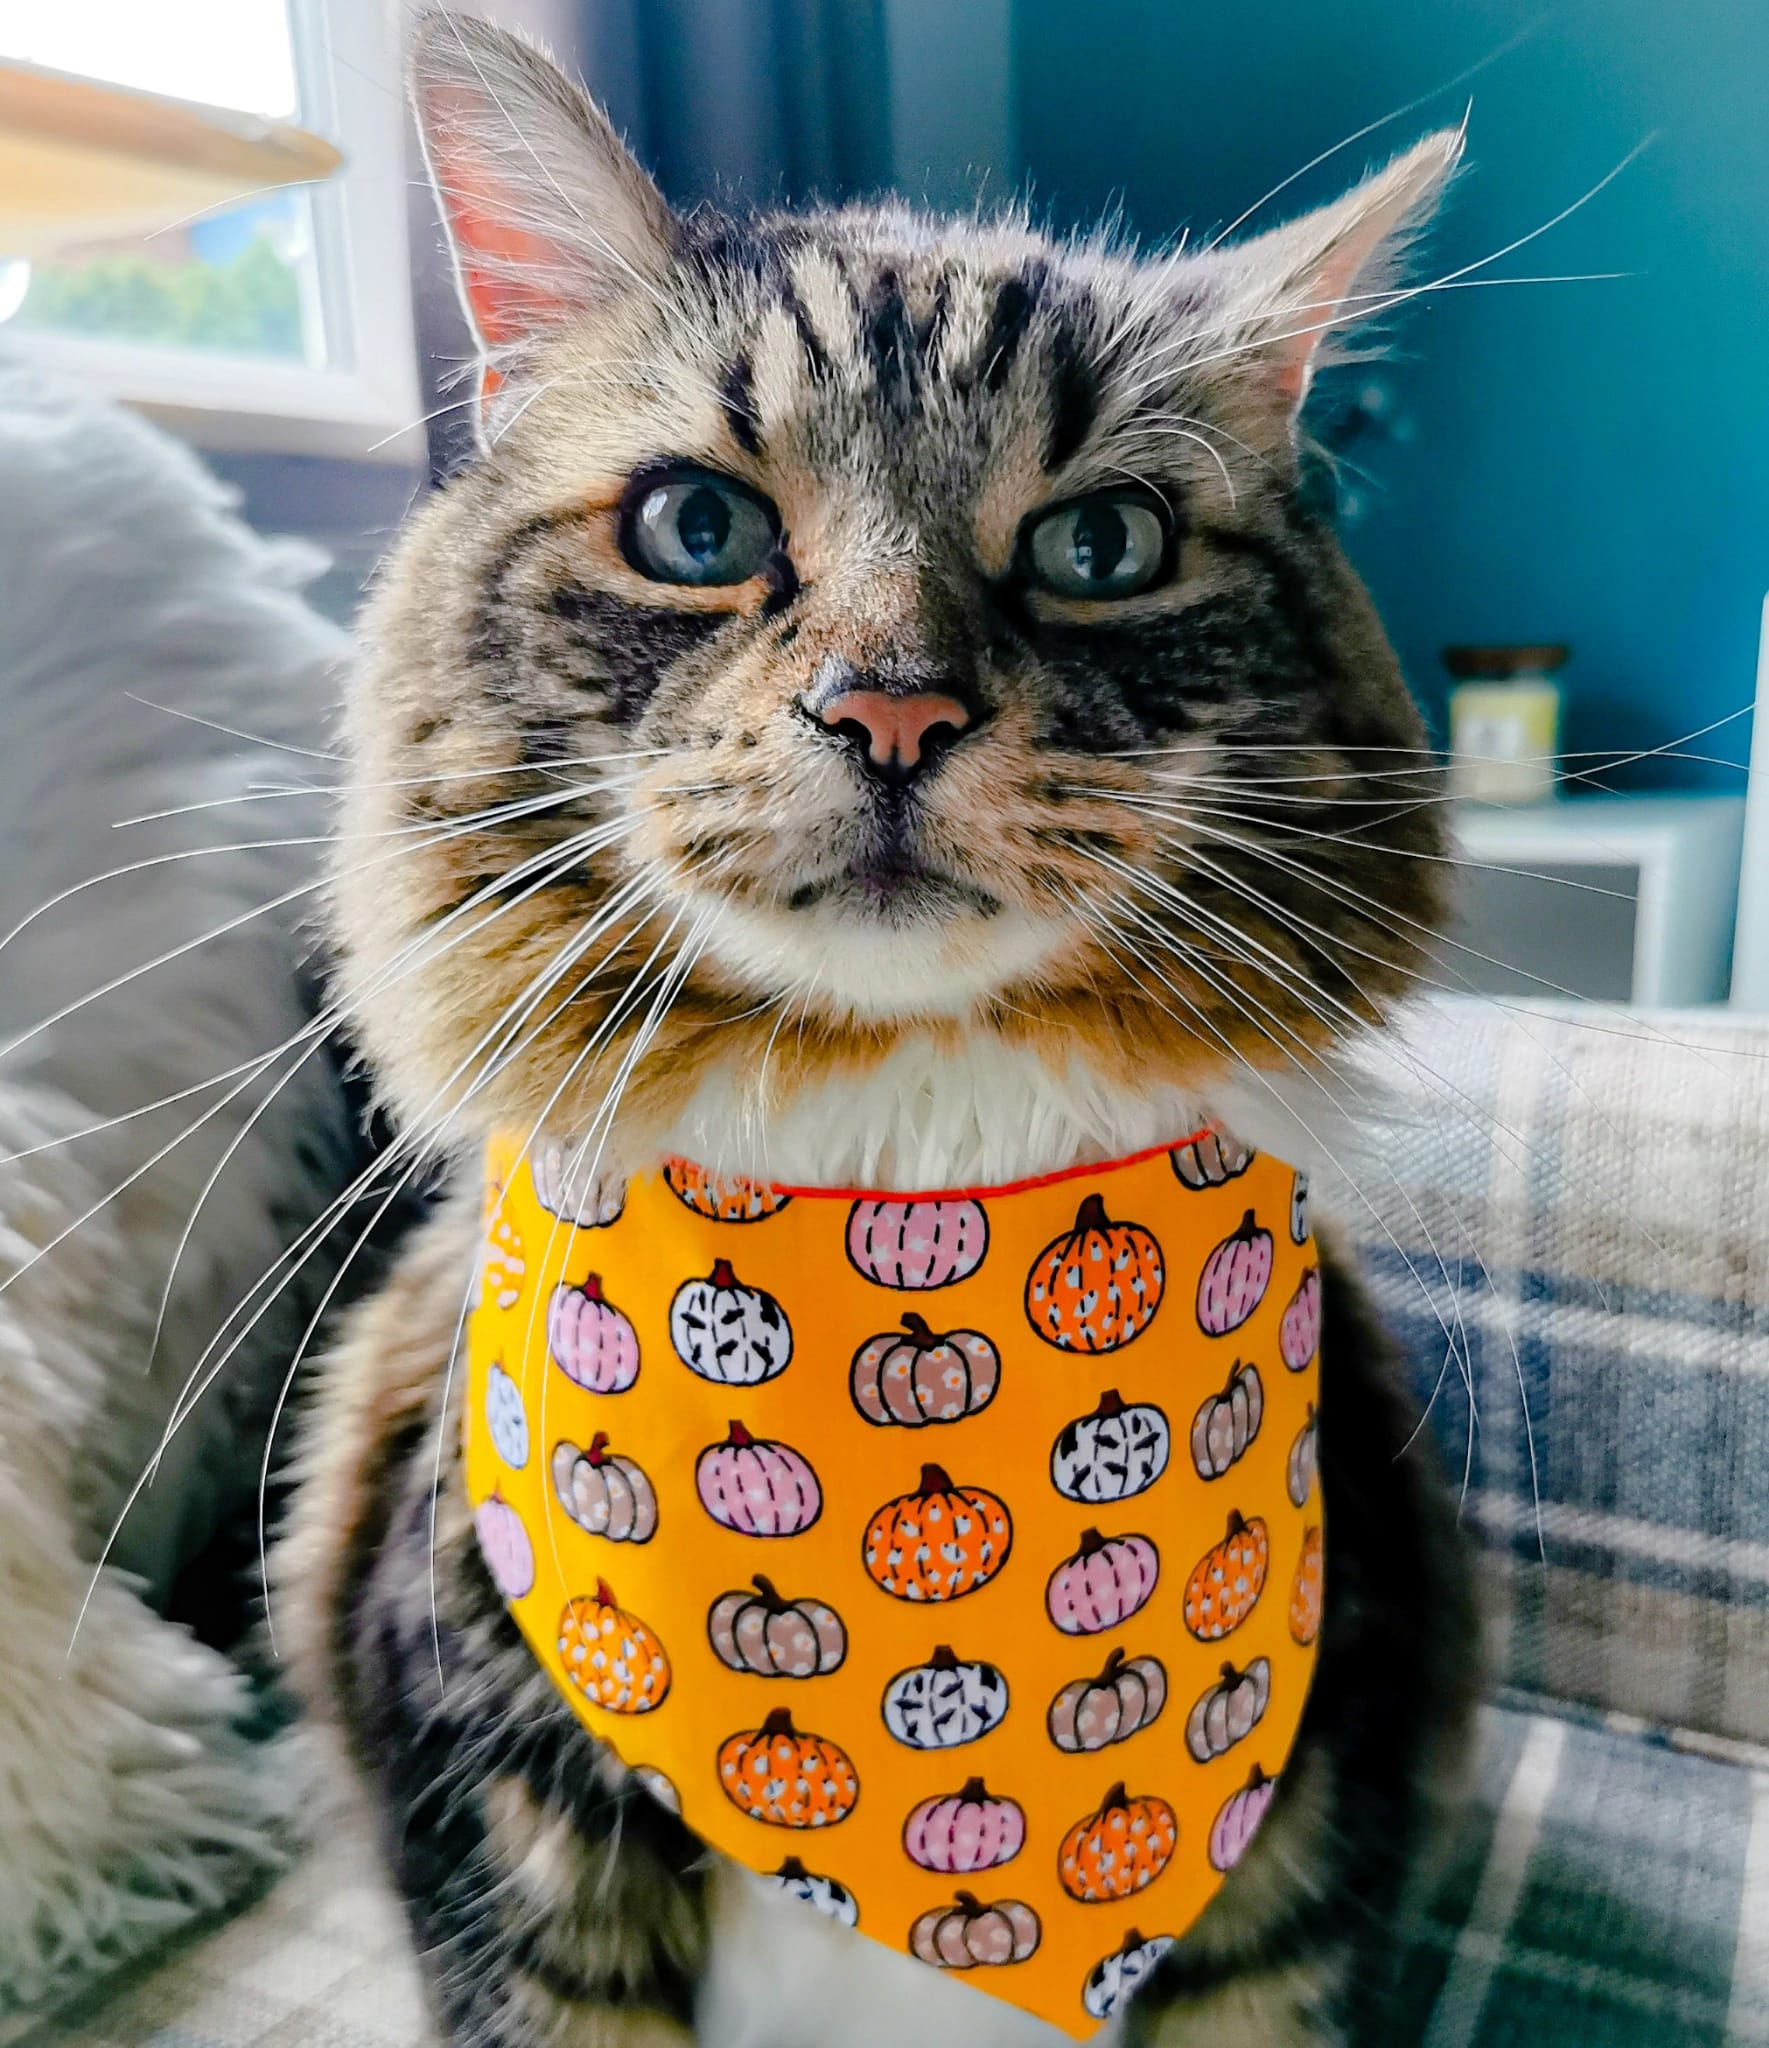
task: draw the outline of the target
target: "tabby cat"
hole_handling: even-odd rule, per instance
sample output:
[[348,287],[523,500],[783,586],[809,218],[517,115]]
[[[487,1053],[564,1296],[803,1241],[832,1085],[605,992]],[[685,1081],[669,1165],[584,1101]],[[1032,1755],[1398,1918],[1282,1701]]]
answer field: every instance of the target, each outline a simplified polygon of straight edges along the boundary
[[[1324,1063],[1408,993],[1439,917],[1440,806],[1412,768],[1422,735],[1372,607],[1307,493],[1299,412],[1332,332],[1388,302],[1398,254],[1454,170],[1461,138],[1435,134],[1323,211],[1241,240],[1141,254],[1108,237],[1057,240],[1017,217],[937,219],[893,203],[762,218],[672,212],[588,98],[526,43],[463,17],[434,15],[417,35],[415,99],[485,364],[479,456],[413,517],[373,598],[347,718],[351,773],[335,893],[344,992],[395,1118],[467,1170],[325,1369],[280,1579],[308,1688],[368,1786],[444,2038],[485,2048],[1006,2044],[1059,2039],[1046,2025],[740,1879],[594,1742],[537,1669],[477,1552],[460,1472],[456,1346],[483,1213],[474,1163],[489,1131],[551,1132],[607,1173],[683,1154],[711,1170],[820,1187],[933,1188],[1011,1181],[1170,1142],[1208,1118],[1304,1160],[1335,1099]],[[1124,2043],[1264,2048],[1378,2041],[1403,1904],[1467,1731],[1474,1635],[1462,1558],[1393,1355],[1329,1250],[1320,1470],[1333,1546],[1319,1663],[1299,1743],[1262,1833],[1212,1903],[1109,2024]]]

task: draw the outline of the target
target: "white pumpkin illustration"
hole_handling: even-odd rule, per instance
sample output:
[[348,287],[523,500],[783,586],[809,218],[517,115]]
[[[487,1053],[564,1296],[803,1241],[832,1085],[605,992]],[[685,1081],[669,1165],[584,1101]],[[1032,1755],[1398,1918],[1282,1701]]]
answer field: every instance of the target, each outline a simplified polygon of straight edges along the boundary
[[843,1926],[851,1928],[858,1924],[858,1906],[853,1894],[836,1879],[810,1872],[798,1857],[788,1857],[767,1881],[781,1892]]
[[895,1739],[909,1748],[926,1751],[955,1748],[975,1741],[1000,1725],[1007,1711],[1010,1696],[1004,1675],[990,1663],[960,1660],[950,1647],[942,1645],[925,1662],[897,1674],[885,1689],[882,1712],[886,1726]]
[[707,1279],[690,1279],[677,1289],[669,1313],[672,1345],[684,1363],[703,1379],[729,1385],[754,1385],[775,1378],[787,1368],[792,1356],[792,1333],[784,1310],[772,1294],[739,1283],[730,1262],[720,1259]]
[[1113,2017],[1158,1962],[1175,1944],[1175,1938],[1163,1935],[1146,1939],[1134,1928],[1127,1933],[1118,1951],[1100,1961],[1088,1976],[1083,1993],[1083,2007],[1092,2018],[1104,2020]]
[[1166,1469],[1171,1449],[1170,1428],[1161,1410],[1150,1404],[1126,1404],[1115,1390],[1106,1391],[1093,1413],[1069,1423],[1056,1438],[1051,1457],[1051,1479],[1058,1492],[1071,1500],[1092,1503],[1119,1501],[1135,1496],[1154,1484]]
[[526,1466],[529,1453],[529,1429],[521,1392],[514,1379],[500,1365],[494,1363],[490,1368],[485,1397],[485,1412],[488,1431],[498,1456],[514,1470]]

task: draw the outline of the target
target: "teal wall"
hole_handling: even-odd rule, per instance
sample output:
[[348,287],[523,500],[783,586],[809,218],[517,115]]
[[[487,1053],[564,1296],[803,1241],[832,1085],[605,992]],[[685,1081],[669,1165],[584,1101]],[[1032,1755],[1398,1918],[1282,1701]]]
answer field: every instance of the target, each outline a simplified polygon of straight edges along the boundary
[[[1382,605],[1415,686],[1430,703],[1443,687],[1436,650],[1454,640],[1571,640],[1569,748],[1661,747],[1751,701],[1759,606],[1769,583],[1769,0],[1551,0],[1245,0],[1237,7],[1154,0],[1014,0],[1012,24],[1018,167],[1059,222],[1089,218],[1120,196],[1131,224],[1151,236],[1227,221],[1281,177],[1350,131],[1437,86],[1533,24],[1535,32],[1472,80],[1348,151],[1284,196],[1285,206],[1323,199],[1366,162],[1473,105],[1468,165],[1429,257],[1434,275],[1485,255],[1575,199],[1652,130],[1655,145],[1582,212],[1497,269],[1517,274],[1626,270],[1624,281],[1454,291],[1416,305],[1398,328],[1390,379],[1413,438],[1374,450],[1378,489],[1348,538]],[[1725,787],[1741,779],[1728,768],[1682,759],[1649,765],[1655,780]],[[1750,724],[1742,718],[1684,749],[1744,761]]]

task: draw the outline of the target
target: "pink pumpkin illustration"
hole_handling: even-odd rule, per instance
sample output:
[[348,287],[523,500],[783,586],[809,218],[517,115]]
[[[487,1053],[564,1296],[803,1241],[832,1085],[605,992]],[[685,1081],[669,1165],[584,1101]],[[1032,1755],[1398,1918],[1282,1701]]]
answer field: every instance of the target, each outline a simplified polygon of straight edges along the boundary
[[927,1799],[912,1810],[904,1826],[903,1845],[910,1859],[924,1869],[947,1874],[966,1874],[1004,1865],[1020,1852],[1025,1840],[1024,1810],[1013,1800],[989,1795],[980,1776],[969,1779],[957,1793]]
[[1047,1584],[1047,1609],[1053,1624],[1067,1635],[1096,1634],[1116,1626],[1138,1611],[1152,1595],[1159,1576],[1157,1547],[1146,1536],[1129,1535],[1108,1539],[1095,1527],[1084,1532],[1077,1552],[1058,1566]]
[[973,1274],[984,1260],[990,1235],[983,1207],[968,1199],[857,1200],[850,1213],[847,1238],[849,1259],[864,1277],[884,1287],[902,1291],[930,1290],[950,1285]]
[[732,1421],[727,1439],[702,1451],[696,1463],[696,1487],[703,1506],[714,1521],[738,1534],[767,1538],[789,1537],[811,1527],[821,1514],[822,1498],[817,1476],[803,1455],[782,1442],[754,1438],[741,1421]]
[[1232,1795],[1219,1811],[1211,1827],[1208,1849],[1210,1863],[1218,1872],[1227,1872],[1238,1864],[1264,1820],[1276,1788],[1276,1780],[1267,1778],[1256,1763],[1246,1786]]
[[1238,1229],[1216,1246],[1205,1263],[1200,1279],[1197,1300],[1197,1319],[1206,1334],[1220,1337],[1240,1327],[1254,1313],[1266,1293],[1271,1277],[1273,1249],[1272,1236],[1258,1225],[1253,1210],[1247,1210]]
[[1312,1265],[1305,1270],[1294,1295],[1285,1310],[1280,1327],[1280,1350],[1285,1364],[1293,1373],[1306,1369],[1315,1356],[1319,1344],[1321,1321],[1321,1294],[1319,1268]]
[[639,1342],[633,1324],[615,1305],[605,1299],[598,1274],[591,1273],[580,1286],[562,1285],[555,1289],[548,1308],[548,1349],[556,1364],[576,1384],[595,1394],[622,1393],[635,1383],[640,1367]]
[[502,1596],[507,1600],[520,1599],[532,1589],[535,1577],[535,1560],[531,1541],[517,1512],[495,1491],[475,1510],[474,1523],[477,1543]]

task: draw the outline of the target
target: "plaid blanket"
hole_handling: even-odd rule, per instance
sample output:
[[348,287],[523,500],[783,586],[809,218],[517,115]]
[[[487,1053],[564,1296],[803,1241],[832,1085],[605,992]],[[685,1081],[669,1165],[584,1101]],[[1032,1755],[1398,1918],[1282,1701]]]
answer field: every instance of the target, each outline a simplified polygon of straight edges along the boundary
[[[1684,1752],[1635,1728],[1501,1708],[1489,1713],[1475,1810],[1404,1967],[1403,2021],[1391,2048],[1761,2048],[1769,2042],[1769,1772]],[[335,1839],[250,1912],[94,2010],[37,2033],[31,2048],[413,2048],[426,2037],[414,1966],[395,1913],[357,1846]]]
[[1401,1099],[1358,1179],[1365,1196],[1337,1203],[1391,1326],[1403,1340],[1451,1470],[1466,1482],[1465,1514],[1483,1539],[1497,1665],[1517,1688],[1720,1736],[1769,1745],[1769,1029],[1690,1019],[1452,1004],[1427,1013],[1380,1077]]

